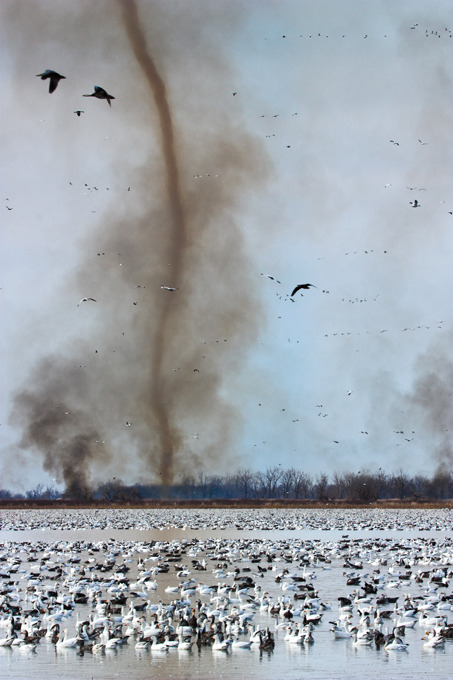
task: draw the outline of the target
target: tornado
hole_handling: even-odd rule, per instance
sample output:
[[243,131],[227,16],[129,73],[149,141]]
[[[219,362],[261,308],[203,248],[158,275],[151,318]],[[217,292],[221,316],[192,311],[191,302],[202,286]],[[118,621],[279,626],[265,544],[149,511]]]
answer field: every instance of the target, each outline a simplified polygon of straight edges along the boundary
[[[186,221],[181,194],[177,155],[175,150],[173,122],[165,85],[148,48],[145,36],[141,28],[135,0],[119,0],[123,21],[133,52],[149,86],[158,115],[160,130],[160,140],[163,160],[165,168],[168,205],[170,216],[166,258],[171,265],[174,287],[179,290],[181,282],[181,273],[184,263],[184,253],[186,245]],[[150,348],[152,373],[149,398],[157,429],[159,446],[159,473],[164,487],[168,487],[173,478],[173,464],[175,445],[175,435],[170,415],[164,404],[166,389],[166,383],[162,368],[165,349],[165,342],[169,320],[174,313],[173,297],[169,296],[165,305],[160,305],[156,332]]]

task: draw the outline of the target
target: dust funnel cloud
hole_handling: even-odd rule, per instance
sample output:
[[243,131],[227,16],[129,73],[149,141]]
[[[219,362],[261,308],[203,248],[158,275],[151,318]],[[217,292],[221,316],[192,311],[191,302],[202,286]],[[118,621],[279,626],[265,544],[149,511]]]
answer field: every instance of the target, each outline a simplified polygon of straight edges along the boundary
[[[114,477],[125,482],[158,482],[165,488],[185,475],[224,473],[239,462],[233,447],[242,427],[241,415],[226,384],[239,372],[264,320],[259,291],[260,276],[250,263],[244,238],[245,224],[253,225],[250,204],[255,191],[264,187],[271,167],[261,139],[247,133],[225,104],[232,104],[232,74],[217,45],[227,25],[231,30],[240,19],[240,9],[211,7],[198,2],[174,18],[169,4],[118,0],[114,12],[96,12],[91,3],[83,4],[77,19],[78,39],[60,47],[82,56],[78,66],[90,71],[104,50],[112,50],[111,32],[115,34],[115,66],[106,72],[118,84],[112,87],[105,75],[101,83],[116,97],[110,110],[96,108],[97,100],[83,118],[100,141],[96,149],[104,150],[104,130],[96,128],[96,116],[108,114],[117,134],[108,141],[115,162],[106,207],[95,214],[93,225],[77,245],[79,263],[61,284],[59,294],[69,309],[65,342],[39,360],[15,396],[11,422],[23,432],[17,450],[24,457],[40,457],[44,468],[74,491]],[[69,144],[66,119],[53,121],[52,142],[59,154]],[[57,14],[50,25],[57,35],[65,35],[67,17]],[[90,154],[84,148],[76,158],[81,167],[90,165]],[[92,195],[99,199],[102,177]],[[123,78],[117,78],[118,63],[123,65]],[[96,301],[73,304],[85,296]],[[202,21],[210,28],[199,32]]]
[[[119,0],[125,27],[135,56],[145,76],[153,96],[159,119],[162,154],[165,166],[168,207],[170,215],[167,254],[168,264],[172,265],[173,285],[179,292],[184,264],[184,254],[186,246],[186,223],[179,183],[178,161],[176,157],[172,116],[167,97],[165,85],[148,50],[145,37],[141,29],[136,5],[133,0]],[[163,396],[165,392],[165,378],[163,372],[163,364],[165,349],[168,343],[169,320],[176,306],[174,302],[176,296],[171,296],[166,305],[160,307],[156,333],[152,342],[151,355],[150,406],[155,418],[160,460],[158,468],[165,486],[172,482],[174,470],[174,453],[178,446],[178,438],[171,423],[171,416],[163,402]]]

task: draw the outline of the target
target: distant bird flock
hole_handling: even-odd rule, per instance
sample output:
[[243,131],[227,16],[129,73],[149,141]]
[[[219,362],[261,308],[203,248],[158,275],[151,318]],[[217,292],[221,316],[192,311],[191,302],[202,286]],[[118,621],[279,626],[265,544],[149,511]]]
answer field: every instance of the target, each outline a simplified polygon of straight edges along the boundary
[[[303,663],[310,653],[312,666],[339,645],[340,658],[345,656],[344,645],[374,652],[369,664],[388,664],[387,655],[400,654],[405,669],[411,656],[419,659],[423,650],[447,651],[453,637],[451,580],[452,574],[452,541],[446,534],[451,527],[444,510],[279,510],[269,511],[243,510],[28,510],[26,515],[20,511],[3,510],[3,531],[34,527],[40,539],[0,543],[1,576],[3,580],[0,644],[12,654],[29,654],[30,662],[44,664],[47,654],[74,649],[81,655],[77,662],[80,677],[88,677],[92,656],[103,655],[104,675],[109,663],[119,668],[128,661],[129,652],[160,654],[160,678],[169,654],[198,649],[197,655],[183,656],[187,665],[211,652],[250,654],[250,649],[270,653],[275,649],[288,654],[304,650]],[[173,527],[173,540],[121,540],[110,537],[113,530],[163,529]],[[94,540],[83,536],[64,540],[43,539],[40,531],[56,527],[74,534],[76,529],[105,530],[110,540]],[[287,530],[317,529],[317,539],[288,538]],[[198,537],[181,537],[183,528],[201,532]],[[425,530],[442,532],[429,540],[418,534]],[[222,675],[221,657],[215,659],[217,678]],[[341,529],[341,538],[331,539],[331,528]],[[222,535],[224,529],[236,530],[235,538]],[[393,533],[401,529],[412,531],[410,537]],[[255,667],[255,656],[247,656],[247,662]],[[347,654],[347,664],[354,664],[355,658]],[[369,536],[357,538],[365,528]],[[247,528],[252,535],[237,534]],[[435,663],[435,657],[429,659],[430,669]],[[150,663],[147,655],[138,658]]]

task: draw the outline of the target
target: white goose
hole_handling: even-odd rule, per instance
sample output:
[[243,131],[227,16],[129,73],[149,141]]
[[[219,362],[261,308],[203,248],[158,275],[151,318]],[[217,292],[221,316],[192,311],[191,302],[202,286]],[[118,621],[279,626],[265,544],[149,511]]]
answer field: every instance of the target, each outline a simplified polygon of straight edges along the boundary
[[11,646],[14,639],[14,637],[7,637],[0,640],[0,647],[9,647]]
[[64,629],[64,635],[62,639],[59,639],[56,643],[56,649],[69,648],[73,648],[77,647],[80,643],[80,637],[73,637],[69,638],[67,633],[67,629]]
[[330,630],[333,634],[335,639],[347,639],[351,637],[351,624],[349,619],[342,621],[343,625],[341,627],[338,622],[333,622]]
[[421,638],[424,642],[423,646],[426,648],[443,648],[445,643],[445,639],[442,635],[438,634],[433,630],[431,631],[427,631],[425,635]]
[[168,652],[168,648],[166,642],[159,643],[156,636],[151,636],[152,641],[151,650],[151,651],[158,652]]
[[184,637],[183,635],[179,635],[179,643],[178,648],[177,646],[178,651],[188,651],[192,648],[193,642],[193,640],[189,637]]
[[146,639],[143,638],[143,636],[138,640],[135,645],[135,649],[138,650],[149,649],[151,645],[150,641]]
[[222,639],[220,635],[216,632],[215,639],[215,640],[212,646],[213,651],[214,650],[227,651],[231,648],[232,640],[228,638],[226,639]]
[[352,641],[353,646],[357,647],[360,646],[368,646],[372,644],[374,638],[369,636],[359,637],[358,636],[358,631],[357,627],[355,627],[351,629],[351,635],[353,642]]
[[387,651],[407,651],[408,643],[404,643],[399,637],[394,637],[392,640],[385,643],[384,648]]
[[232,638],[232,643],[231,645],[232,649],[250,649],[252,644],[253,643],[249,640],[240,640],[239,638],[236,637]]

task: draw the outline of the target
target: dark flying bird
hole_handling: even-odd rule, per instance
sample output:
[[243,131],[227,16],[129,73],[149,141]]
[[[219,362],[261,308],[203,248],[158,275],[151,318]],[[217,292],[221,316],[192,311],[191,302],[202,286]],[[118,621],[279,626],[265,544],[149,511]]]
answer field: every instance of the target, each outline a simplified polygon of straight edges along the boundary
[[79,116],[85,112],[82,110],[77,110],[73,112],[78,116],[79,117],[81,117]]
[[273,275],[265,274],[262,273],[261,276],[264,276],[270,279],[275,281],[275,282],[280,284],[281,282],[275,277]]
[[82,96],[89,97],[95,97],[99,99],[106,99],[108,102],[109,106],[111,106],[111,100],[116,98],[113,96],[108,94],[105,89],[102,88],[96,85],[94,87],[94,92],[91,94],[85,94]]
[[46,69],[43,73],[36,75],[43,80],[50,79],[49,86],[49,93],[53,93],[56,89],[60,80],[66,78],[66,77],[50,69]]
[[307,290],[311,287],[317,287],[312,284],[308,283],[304,283],[306,284],[300,284],[295,287],[292,292],[290,296],[291,297],[293,297],[298,291],[302,289]]
[[420,204],[419,204],[417,199],[415,199],[413,203],[411,200],[410,205],[411,203],[412,207],[417,208],[415,207],[420,207]]

